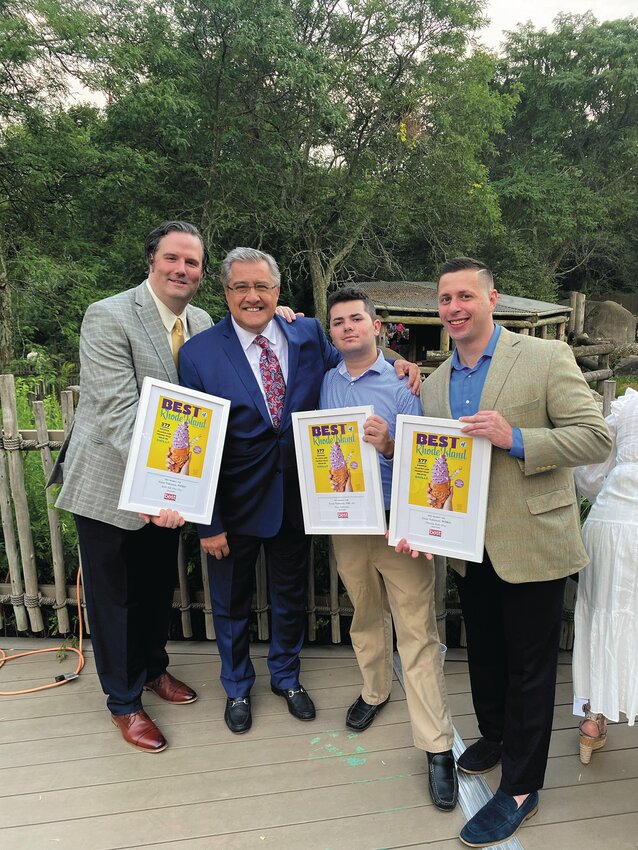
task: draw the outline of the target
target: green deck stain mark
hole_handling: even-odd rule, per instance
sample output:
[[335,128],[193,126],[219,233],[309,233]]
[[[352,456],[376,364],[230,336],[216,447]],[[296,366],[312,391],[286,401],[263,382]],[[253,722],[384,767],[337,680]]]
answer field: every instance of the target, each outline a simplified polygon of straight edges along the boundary
[[[336,745],[335,740],[344,736],[344,733],[337,731],[329,731],[323,736],[319,735],[310,739],[310,743],[313,750],[308,757],[312,759],[331,757],[344,757],[347,765],[352,766],[359,766],[366,763],[368,759],[361,756],[367,751],[361,746],[355,747],[352,755],[345,752]],[[349,742],[354,738],[358,737],[357,733],[346,735]],[[331,739],[326,742],[326,738]],[[347,748],[351,750],[352,754],[351,746]]]

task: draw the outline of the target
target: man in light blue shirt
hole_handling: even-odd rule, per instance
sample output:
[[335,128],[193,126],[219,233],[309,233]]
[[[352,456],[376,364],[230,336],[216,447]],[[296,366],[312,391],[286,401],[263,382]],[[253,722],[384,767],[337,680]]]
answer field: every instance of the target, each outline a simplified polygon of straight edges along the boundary
[[[363,691],[347,712],[345,725],[358,731],[365,730],[389,699],[393,675],[392,662],[392,626],[394,622],[415,746],[427,752],[429,789],[434,805],[443,810],[452,810],[457,803],[457,777],[452,751],[453,733],[440,658],[440,645],[436,623],[434,599],[434,570],[432,561],[420,561],[418,567],[389,547],[383,535],[334,535],[333,542],[339,574],[354,606],[350,635],[363,678]],[[333,344],[343,356],[343,361],[324,376],[320,397],[321,409],[373,405],[374,413],[364,423],[364,440],[372,444],[379,454],[385,508],[389,510],[396,417],[399,413],[420,415],[421,407],[376,348],[381,325],[369,296],[358,290],[345,287],[332,294],[328,302],[328,325]]]

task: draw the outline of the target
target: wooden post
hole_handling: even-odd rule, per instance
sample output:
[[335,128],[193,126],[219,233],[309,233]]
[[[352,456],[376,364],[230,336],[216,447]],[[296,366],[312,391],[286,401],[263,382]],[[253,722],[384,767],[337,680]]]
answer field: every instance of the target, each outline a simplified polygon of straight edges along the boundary
[[557,321],[556,326],[556,339],[560,341],[564,341],[566,336],[566,323],[563,319],[563,321]]
[[78,618],[83,616],[84,622],[84,628],[87,635],[90,635],[91,631],[86,602],[86,594],[83,581],[81,553],[78,548],[79,562],[79,568],[81,576],[80,591],[80,597],[78,600]]
[[546,324],[541,324],[543,325],[539,325],[539,336],[542,340],[547,338],[548,330],[548,325]]
[[[598,361],[599,371],[610,371],[610,353],[598,355]],[[596,388],[597,392],[602,394],[605,382],[607,380],[612,376],[608,375],[605,379],[598,380]]]
[[307,606],[308,620],[308,639],[312,642],[316,641],[317,633],[316,600],[315,575],[315,557],[314,538],[312,538],[309,552],[308,565],[308,602]]
[[206,637],[210,640],[215,640],[216,637],[212,615],[210,588],[208,569],[208,556],[200,546],[200,557],[202,578],[204,601],[204,613]]
[[568,326],[568,333],[575,332],[575,323],[577,316],[577,300],[578,291],[569,291],[569,304],[571,311],[569,315]]
[[610,412],[612,402],[615,398],[616,392],[616,380],[612,379],[603,380],[603,416],[608,416]]
[[16,628],[18,632],[27,632],[29,627],[24,600],[24,592],[21,569],[15,534],[11,498],[6,466],[6,454],[0,440],[0,509],[5,548],[9,571],[11,587],[11,602],[16,620]]
[[74,417],[74,394],[72,390],[68,389],[61,393],[61,409],[63,424],[63,428],[66,436],[68,436],[72,428]]
[[450,349],[450,338],[449,333],[446,328],[442,327],[440,334],[440,351],[444,352],[448,352]]
[[178,550],[178,576],[180,596],[180,608],[183,638],[190,639],[193,635],[191,617],[191,603],[190,594],[188,586],[187,569],[184,545],[182,536],[180,535]]
[[24,600],[29,616],[31,628],[34,632],[43,632],[44,626],[39,600],[39,593],[33,541],[25,486],[23,461],[20,451],[20,437],[17,419],[17,407],[15,389],[15,381],[13,375],[1,375],[0,380],[0,406],[2,410],[4,431],[4,448],[7,452],[10,488],[14,503],[19,544],[23,570],[25,591]]
[[[573,330],[576,335],[582,334],[584,330],[585,310],[585,302],[586,298],[584,294],[579,292],[574,293],[575,297],[574,326]],[[571,297],[572,293],[570,293],[570,301]]]
[[256,572],[256,605],[258,636],[259,640],[268,640],[269,636],[267,589],[267,584],[266,563],[264,551],[262,546],[259,552],[255,568]]
[[447,644],[446,631],[446,596],[447,574],[447,557],[435,554],[434,558],[435,580],[435,603],[436,619],[440,642],[443,644]]
[[333,643],[337,644],[341,642],[339,601],[338,586],[338,575],[335,555],[331,539],[329,537],[329,582],[330,604],[331,632],[331,638]]
[[[57,616],[59,633],[67,635],[71,631],[68,611],[66,605],[66,580],[62,537],[58,513],[54,505],[54,497],[50,488],[46,490],[47,513],[50,535],[56,601],[54,607]],[[48,439],[48,432],[43,401],[35,401],[32,406],[35,418],[36,429],[44,475],[45,483],[48,479],[54,466]]]

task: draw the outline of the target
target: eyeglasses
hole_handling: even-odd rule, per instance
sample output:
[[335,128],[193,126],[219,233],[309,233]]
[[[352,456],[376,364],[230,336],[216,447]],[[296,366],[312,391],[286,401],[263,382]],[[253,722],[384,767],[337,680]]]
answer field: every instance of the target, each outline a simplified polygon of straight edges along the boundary
[[270,291],[278,288],[278,285],[272,285],[264,283],[249,284],[240,282],[233,286],[228,285],[225,289],[238,294],[246,294],[253,288],[257,293],[262,294],[268,293]]

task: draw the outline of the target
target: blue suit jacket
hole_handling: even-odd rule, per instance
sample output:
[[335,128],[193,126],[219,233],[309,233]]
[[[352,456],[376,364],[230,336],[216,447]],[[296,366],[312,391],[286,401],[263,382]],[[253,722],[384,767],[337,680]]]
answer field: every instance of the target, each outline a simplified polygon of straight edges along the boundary
[[267,538],[279,532],[284,514],[296,528],[303,527],[291,418],[292,412],[316,409],[323,374],[340,361],[341,356],[328,341],[317,319],[299,318],[290,324],[274,316],[288,342],[288,376],[284,408],[279,433],[274,430],[260,389],[236,334],[229,314],[220,323],[192,338],[180,349],[179,377],[184,386],[229,399],[231,406],[216,498],[210,525],[198,527],[201,538],[227,531]]

